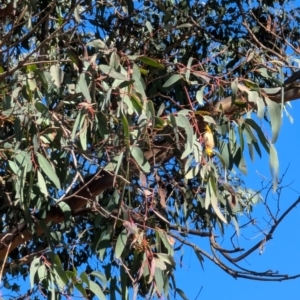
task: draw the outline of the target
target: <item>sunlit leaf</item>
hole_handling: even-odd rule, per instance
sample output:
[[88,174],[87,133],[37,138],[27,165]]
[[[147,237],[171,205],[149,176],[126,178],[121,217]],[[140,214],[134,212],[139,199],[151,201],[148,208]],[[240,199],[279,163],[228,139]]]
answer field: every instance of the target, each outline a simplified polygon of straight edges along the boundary
[[107,47],[105,43],[100,39],[96,39],[86,44],[86,46],[90,46],[95,48],[98,49],[106,49]]
[[196,99],[200,105],[204,105],[204,101],[203,96],[204,90],[206,86],[202,86],[197,92],[196,95]]
[[165,87],[165,88],[170,86],[172,85],[182,78],[182,76],[178,74],[176,74],[172,75],[164,84],[163,87]]
[[34,281],[35,275],[37,271],[40,266],[40,259],[41,258],[38,257],[34,258],[30,265],[30,271],[29,269],[30,277],[30,285],[32,289],[34,286]]
[[231,84],[231,89],[232,95],[231,93],[232,105],[235,101],[237,96],[238,86],[238,79],[236,78]]
[[54,83],[58,88],[60,87],[64,77],[64,73],[61,69],[59,64],[55,64],[50,67],[50,73],[54,82]]
[[277,188],[278,182],[279,168],[279,164],[278,155],[275,146],[272,144],[270,144],[270,155],[269,159],[270,167],[271,172],[273,181],[273,190],[276,190]]
[[265,97],[268,107],[268,111],[270,116],[271,122],[272,134],[272,138],[271,143],[275,143],[278,137],[282,121],[281,113],[281,109],[280,104],[276,103],[277,102],[272,101],[267,97]]
[[227,224],[227,221],[221,212],[219,207],[218,204],[218,199],[216,193],[216,189],[214,186],[214,180],[215,179],[211,178],[209,179],[208,192],[210,199],[210,203],[214,210],[214,211],[216,214],[220,219],[220,220],[226,224]]
[[106,300],[106,298],[103,292],[98,284],[92,281],[89,281],[89,288],[95,295],[98,299],[102,300]]

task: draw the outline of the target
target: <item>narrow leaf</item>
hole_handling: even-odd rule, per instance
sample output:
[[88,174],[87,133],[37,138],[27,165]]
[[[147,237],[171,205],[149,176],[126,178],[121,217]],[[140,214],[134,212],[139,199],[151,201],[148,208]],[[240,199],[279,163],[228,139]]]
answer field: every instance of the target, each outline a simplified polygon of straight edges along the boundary
[[59,178],[57,176],[54,169],[44,156],[39,153],[37,153],[37,158],[41,169],[49,178],[55,185],[58,189],[61,189]]
[[231,84],[231,90],[232,94],[231,95],[232,103],[233,105],[235,101],[237,96],[238,86],[238,78],[236,78]]
[[275,147],[274,144],[270,144],[270,168],[272,176],[273,182],[273,190],[275,191],[277,188],[278,183],[279,165],[278,155]]
[[273,143],[274,144],[277,140],[282,121],[281,115],[281,111],[280,104],[276,103],[277,102],[272,101],[267,97],[265,97],[266,103],[267,101],[269,115],[270,115],[272,131],[272,138],[271,143]]
[[90,93],[86,80],[85,73],[81,73],[79,79],[78,84],[83,95],[89,104],[90,102],[91,104],[91,98]]
[[34,286],[34,278],[37,271],[40,266],[40,259],[39,257],[35,257],[30,266],[30,284],[32,289]]
[[86,46],[90,46],[95,48],[98,49],[106,49],[107,47],[105,43],[100,39],[95,39],[97,40],[94,40],[86,44]]
[[89,281],[89,289],[94,293],[97,298],[98,299],[102,300],[106,300],[106,298],[104,294],[99,285],[92,281]]
[[200,90],[198,90],[196,94],[196,98],[197,102],[201,105],[205,105],[204,104],[203,96],[204,90],[206,86],[205,85],[201,87]]
[[182,76],[178,74],[175,74],[173,75],[165,82],[163,86],[164,88],[168,87],[172,85],[182,78]]
[[115,255],[118,260],[120,258],[125,247],[127,243],[128,236],[127,231],[125,228],[118,236],[115,248]]
[[146,64],[147,65],[154,67],[154,68],[163,69],[165,68],[164,65],[160,64],[160,63],[153,59],[148,57],[142,56],[143,57],[139,57],[139,60]]
[[218,205],[218,200],[216,194],[216,192],[213,186],[214,184],[213,182],[214,178],[210,178],[209,181],[208,190],[210,197],[210,202],[214,210],[214,211],[221,221],[227,224],[227,222],[225,218],[221,212]]

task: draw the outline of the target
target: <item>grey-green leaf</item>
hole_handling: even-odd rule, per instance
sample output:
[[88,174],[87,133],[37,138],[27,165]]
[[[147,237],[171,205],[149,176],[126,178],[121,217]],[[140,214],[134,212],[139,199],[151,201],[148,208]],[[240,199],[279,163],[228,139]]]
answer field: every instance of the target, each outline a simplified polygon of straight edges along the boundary
[[236,78],[231,84],[231,90],[232,94],[231,97],[232,101],[232,105],[235,101],[237,96],[238,86],[238,78]]
[[128,235],[127,231],[125,228],[118,236],[115,248],[115,255],[117,259],[120,258],[127,243]]
[[90,93],[86,80],[85,73],[81,73],[79,79],[78,84],[83,95],[89,104],[90,102],[91,104],[91,98]]
[[86,44],[86,46],[90,46],[95,48],[98,49],[106,49],[107,47],[105,43],[100,39],[96,39]]
[[277,102],[272,101],[267,97],[265,97],[266,103],[267,101],[269,115],[270,115],[272,131],[272,138],[271,143],[273,143],[274,144],[277,140],[282,121],[281,114],[281,109],[280,104],[276,103]]
[[55,185],[58,189],[61,189],[61,187],[59,179],[56,174],[54,169],[52,166],[44,156],[39,153],[37,153],[37,158],[41,169],[49,178]]
[[274,144],[270,144],[270,158],[269,156],[271,175],[272,173],[273,186],[273,190],[276,190],[278,183],[279,165],[278,155],[275,147]]
[[149,163],[145,158],[143,152],[139,147],[136,146],[131,148],[131,154],[139,166],[142,170],[143,172],[148,173],[150,172],[150,168],[151,168]]
[[122,74],[117,72],[111,67],[107,65],[100,65],[99,67],[102,72],[115,79],[122,80],[124,81],[129,80],[126,76]]
[[34,278],[37,271],[40,266],[40,259],[41,258],[37,257],[31,262],[30,269],[30,284],[32,289],[34,286]]
[[172,85],[182,78],[182,76],[178,74],[175,74],[173,75],[165,82],[163,86],[164,88],[168,87]]
[[206,86],[202,86],[197,92],[196,95],[196,99],[197,101],[200,105],[204,105],[203,94],[204,90]]
[[95,295],[98,299],[102,300],[106,300],[106,298],[104,294],[99,285],[92,281],[89,281],[89,288]]

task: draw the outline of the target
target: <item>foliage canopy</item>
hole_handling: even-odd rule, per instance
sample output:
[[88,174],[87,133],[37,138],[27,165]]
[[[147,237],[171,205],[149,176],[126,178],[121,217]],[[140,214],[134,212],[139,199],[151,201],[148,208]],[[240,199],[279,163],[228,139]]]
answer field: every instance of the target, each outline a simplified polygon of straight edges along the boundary
[[[174,253],[184,245],[193,249],[202,266],[205,256],[232,276],[252,279],[285,280],[293,277],[266,272],[234,268],[243,259],[269,240],[280,222],[299,201],[295,202],[285,214],[271,216],[272,227],[264,239],[236,258],[230,255],[244,250],[236,246],[230,250],[221,248],[214,233],[224,233],[231,223],[239,234],[239,219],[242,215],[252,221],[253,206],[262,200],[260,193],[244,186],[241,174],[247,175],[246,151],[253,162],[256,156],[268,156],[273,180],[271,184],[275,191],[278,185],[279,165],[275,144],[280,130],[283,111],[292,121],[285,103],[299,98],[299,8],[292,7],[293,2],[265,0],[257,2],[245,1],[210,0],[206,2],[181,0],[143,1],[72,1],[10,0],[0,7],[0,89],[1,201],[0,240],[1,277],[6,288],[17,291],[18,283],[10,284],[10,279],[22,275],[30,278],[30,289],[27,296],[59,299],[64,295],[80,294],[89,300],[94,294],[98,299],[116,298],[119,293],[126,300],[130,289],[133,296],[158,297],[175,292],[185,299],[184,292],[176,286]],[[190,235],[208,239],[211,247],[211,254],[192,241]],[[270,135],[261,129],[261,123],[270,125]]]

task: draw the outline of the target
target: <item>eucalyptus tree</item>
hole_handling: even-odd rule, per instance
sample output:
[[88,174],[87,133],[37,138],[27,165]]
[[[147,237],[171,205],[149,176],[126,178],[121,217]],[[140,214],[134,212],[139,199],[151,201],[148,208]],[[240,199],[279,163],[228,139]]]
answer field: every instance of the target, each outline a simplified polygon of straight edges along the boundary
[[[193,249],[201,267],[209,259],[231,276],[262,280],[284,280],[298,277],[238,268],[244,259],[268,241],[280,223],[299,202],[295,201],[283,215],[272,214],[261,194],[243,183],[243,176],[247,175],[246,152],[253,162],[255,156],[268,158],[273,180],[268,186],[274,190],[278,188],[279,162],[275,145],[280,129],[283,114],[290,118],[286,103],[299,98],[299,9],[293,1],[244,1],[210,0],[205,2],[180,0],[146,1],[73,1],[9,0],[0,7],[1,36],[0,43],[0,123],[1,165],[0,276],[5,288],[16,291],[21,287],[17,277],[29,278],[27,297],[58,299],[79,294],[89,299],[94,295],[99,299],[134,296],[151,297],[167,296],[175,292],[185,298],[184,291],[177,287],[174,254],[183,246]],[[241,231],[239,220],[243,218],[254,224],[255,206],[266,205],[271,226],[264,239],[244,250],[234,244],[232,250],[220,247],[216,234],[225,233],[233,227],[237,234]],[[194,236],[209,240],[210,251],[201,248]],[[269,126],[271,134],[267,137],[260,124]]]

